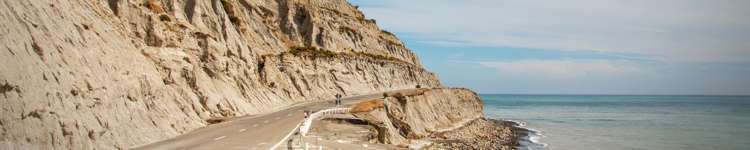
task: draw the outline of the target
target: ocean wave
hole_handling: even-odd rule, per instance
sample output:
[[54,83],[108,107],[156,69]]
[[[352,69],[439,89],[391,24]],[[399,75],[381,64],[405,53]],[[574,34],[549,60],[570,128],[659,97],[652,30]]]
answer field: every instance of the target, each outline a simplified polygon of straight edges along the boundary
[[539,134],[536,136],[529,136],[529,141],[533,142],[532,143],[540,145],[540,147],[545,148],[549,145],[547,143],[543,143],[538,140],[542,138],[546,136],[544,136]]
[[524,127],[526,126],[526,122],[521,121],[517,120],[504,120],[506,121],[513,122],[516,126],[517,127]]
[[614,119],[588,119],[592,121],[605,122],[613,122],[618,121],[620,120]]
[[527,132],[526,136],[519,139],[519,144],[521,145],[518,149],[525,150],[543,150],[547,149],[548,144],[546,143],[541,142],[540,139],[546,137],[543,133],[543,132],[539,130],[526,127],[527,123],[523,121],[517,120],[504,120],[506,121],[514,123],[517,128],[520,128],[527,131]]

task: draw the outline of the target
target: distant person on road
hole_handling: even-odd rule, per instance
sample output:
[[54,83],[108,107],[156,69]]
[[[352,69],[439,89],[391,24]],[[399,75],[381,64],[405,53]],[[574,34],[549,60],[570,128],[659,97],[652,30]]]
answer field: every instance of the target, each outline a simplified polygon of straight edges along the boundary
[[342,105],[341,104],[341,94],[336,94],[336,106]]

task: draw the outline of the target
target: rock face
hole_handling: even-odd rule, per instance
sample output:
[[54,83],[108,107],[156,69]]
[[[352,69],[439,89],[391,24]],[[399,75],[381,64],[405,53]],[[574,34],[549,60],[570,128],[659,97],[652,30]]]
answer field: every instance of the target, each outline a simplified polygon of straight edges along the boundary
[[[0,78],[0,145],[12,149],[123,149],[166,139],[206,125],[206,119],[262,113],[277,110],[296,103],[329,99],[335,94],[352,95],[416,87],[441,87],[437,77],[423,68],[416,56],[393,35],[378,28],[374,20],[366,19],[361,12],[344,0],[94,0],[37,1],[8,0],[0,3]],[[398,124],[412,127],[413,131],[405,135],[419,136],[462,118],[480,116],[481,108],[472,112],[446,115],[451,117],[425,116],[414,121],[398,120]],[[406,100],[390,98],[387,105],[409,105],[403,109],[390,109],[386,114],[415,117],[414,109],[428,106],[416,105],[426,98],[417,96]],[[429,95],[477,97],[467,91],[439,90]],[[445,110],[460,109],[456,106],[438,105],[433,107]],[[432,126],[418,127],[414,123],[435,121]],[[423,112],[424,113],[452,113],[447,111]]]
[[357,112],[353,114],[359,118],[364,119],[377,128],[378,132],[378,141],[387,144],[402,145],[415,144],[410,141],[425,138],[435,133],[456,129],[483,116],[482,109],[483,105],[481,99],[472,91],[465,89],[447,89],[439,88],[437,89],[421,89],[411,93],[403,93],[391,94],[383,100],[383,108],[374,106],[372,107],[381,109],[367,109],[368,111]]

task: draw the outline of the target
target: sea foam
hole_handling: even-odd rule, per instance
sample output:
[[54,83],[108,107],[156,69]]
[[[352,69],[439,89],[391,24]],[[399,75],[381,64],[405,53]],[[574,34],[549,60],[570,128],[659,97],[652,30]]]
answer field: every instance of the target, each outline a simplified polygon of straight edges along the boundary
[[543,132],[539,130],[526,127],[527,123],[523,121],[517,120],[504,120],[507,121],[512,122],[514,123],[516,127],[526,130],[528,132],[526,136],[519,139],[521,148],[519,149],[524,150],[541,150],[545,149],[549,145],[546,143],[544,143],[540,141],[540,139],[546,137],[543,133]]

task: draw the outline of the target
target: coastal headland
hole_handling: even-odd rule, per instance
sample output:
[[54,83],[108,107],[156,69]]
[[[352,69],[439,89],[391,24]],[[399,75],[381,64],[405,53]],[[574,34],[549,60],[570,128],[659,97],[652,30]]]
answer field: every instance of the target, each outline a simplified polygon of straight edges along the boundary
[[[379,28],[376,20],[367,18],[357,7],[344,0],[264,0],[260,1],[238,0],[111,0],[103,1],[72,0],[68,1],[6,1],[0,4],[0,39],[3,44],[0,54],[0,149],[237,149],[300,148],[296,143],[317,141],[335,147],[386,149],[426,148],[431,149],[514,149],[518,138],[511,126],[484,118],[481,99],[469,89],[443,87],[437,75],[425,69],[417,56],[394,34]],[[295,136],[295,130],[305,118],[302,112],[328,109],[335,95],[344,95],[345,104],[337,107],[352,108],[351,112],[313,120],[310,136]],[[364,135],[366,139],[350,138]]]

